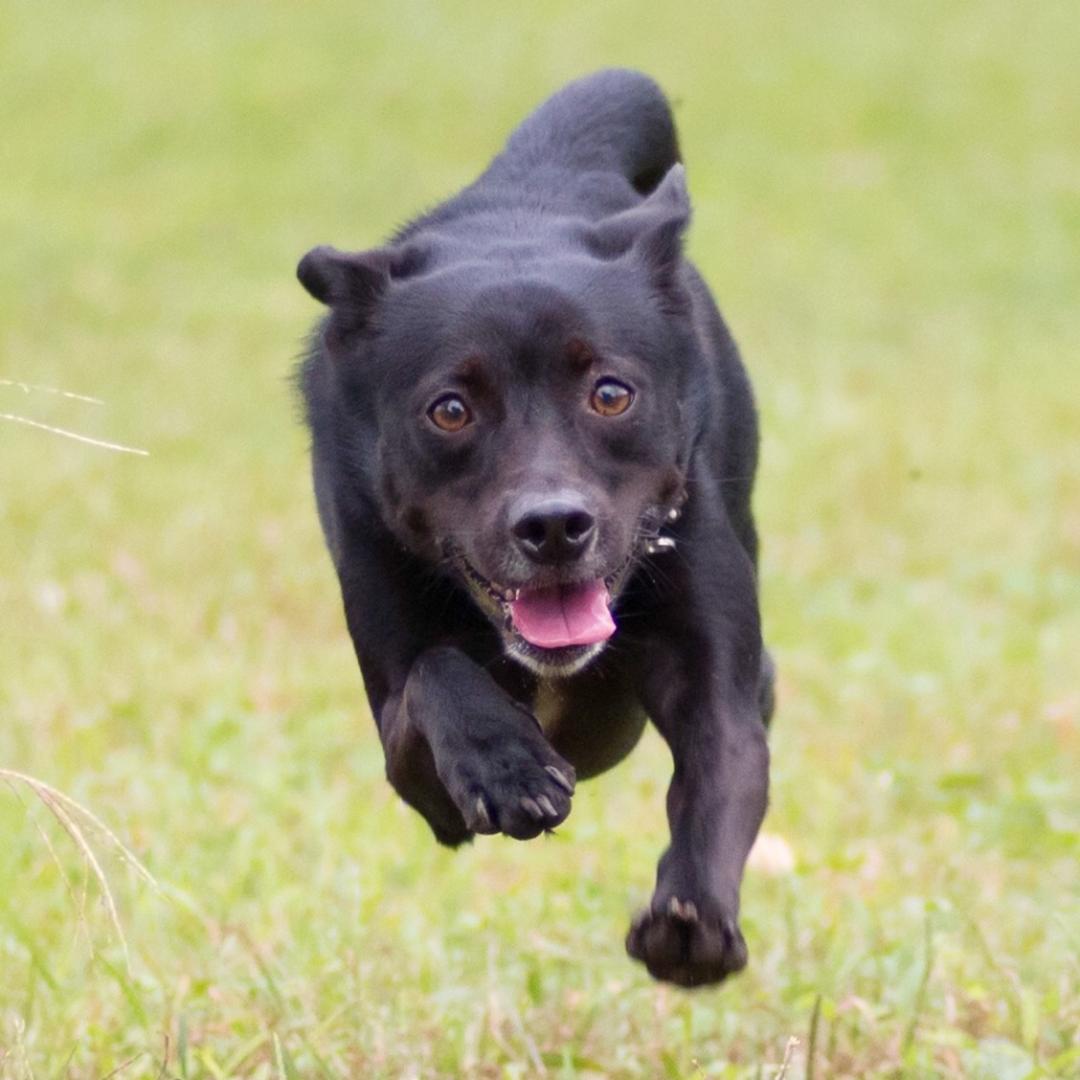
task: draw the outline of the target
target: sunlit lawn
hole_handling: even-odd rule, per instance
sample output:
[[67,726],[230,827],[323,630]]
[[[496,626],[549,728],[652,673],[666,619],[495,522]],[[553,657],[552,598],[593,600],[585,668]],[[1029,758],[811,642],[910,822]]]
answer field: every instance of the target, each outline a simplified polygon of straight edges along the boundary
[[[0,21],[0,376],[101,397],[101,405],[0,384],[0,411],[151,451],[147,458],[98,449],[0,419],[0,764],[56,785],[107,822],[159,880],[155,891],[90,833],[115,896],[131,967],[79,848],[24,786],[0,787],[0,1077],[135,1077],[751,1077],[792,1076],[1080,1076],[1080,110],[1077,15],[1068,4],[532,5],[401,3],[5,3]],[[756,383],[765,434],[759,492],[766,630],[782,671],[769,830],[795,854],[751,871],[743,904],[751,967],[726,987],[690,994],[653,984],[622,952],[628,917],[647,898],[665,834],[661,803],[670,759],[653,736],[616,772],[583,787],[559,836],[523,845],[496,837],[448,854],[390,792],[310,500],[305,443],[286,377],[316,308],[293,281],[295,258],[317,241],[366,246],[475,175],[517,118],[568,77],[613,62],[649,69],[675,99],[696,213],[691,245],[742,345]]]

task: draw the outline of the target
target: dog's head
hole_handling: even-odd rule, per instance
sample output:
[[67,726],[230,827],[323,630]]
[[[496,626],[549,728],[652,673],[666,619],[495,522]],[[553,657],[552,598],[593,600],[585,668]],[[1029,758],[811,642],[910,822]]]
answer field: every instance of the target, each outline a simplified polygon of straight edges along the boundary
[[450,569],[497,626],[511,655],[541,675],[570,675],[599,653],[615,629],[611,608],[636,561],[682,504],[688,441],[686,372],[697,350],[681,268],[681,235],[690,213],[681,168],[677,165],[653,193],[635,207],[593,224],[563,221],[556,231],[518,236],[512,214],[494,215],[483,236],[430,229],[391,247],[353,255],[318,247],[303,258],[297,273],[310,294],[331,307],[321,337],[332,364],[336,394],[346,421],[341,452],[349,456],[349,472],[374,493],[388,528],[413,551]]

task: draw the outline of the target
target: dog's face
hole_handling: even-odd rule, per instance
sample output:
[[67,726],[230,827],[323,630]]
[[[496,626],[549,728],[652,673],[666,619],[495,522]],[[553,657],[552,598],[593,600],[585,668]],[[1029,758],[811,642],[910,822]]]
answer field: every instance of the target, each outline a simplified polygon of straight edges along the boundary
[[375,492],[388,528],[412,550],[451,569],[498,628],[511,655],[541,675],[567,675],[589,663],[615,629],[610,609],[641,551],[682,503],[686,434],[681,409],[683,378],[693,344],[676,277],[679,235],[687,217],[680,170],[638,208],[585,231],[578,225],[541,247],[487,243],[473,258],[460,240],[418,238],[405,247],[352,256],[318,248],[301,262],[300,278],[312,293],[332,306],[323,341],[334,357],[342,403],[355,425],[355,464]]

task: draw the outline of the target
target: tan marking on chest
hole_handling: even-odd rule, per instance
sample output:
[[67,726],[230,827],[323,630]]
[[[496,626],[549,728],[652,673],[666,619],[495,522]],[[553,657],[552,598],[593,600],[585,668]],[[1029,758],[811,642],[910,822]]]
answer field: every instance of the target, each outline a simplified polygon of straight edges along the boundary
[[533,711],[545,734],[549,735],[557,724],[561,716],[562,708],[562,699],[554,683],[546,681],[540,681],[537,688],[533,706]]

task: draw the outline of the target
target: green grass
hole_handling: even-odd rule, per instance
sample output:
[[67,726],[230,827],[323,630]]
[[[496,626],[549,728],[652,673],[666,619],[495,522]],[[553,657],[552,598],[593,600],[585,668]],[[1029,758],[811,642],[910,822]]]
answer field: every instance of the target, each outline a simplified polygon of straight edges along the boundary
[[[0,410],[151,450],[149,459],[113,454],[0,420],[0,765],[45,779],[101,816],[162,882],[157,893],[98,843],[132,955],[129,971],[98,891],[74,846],[27,790],[0,788],[0,1077],[136,1077],[775,1077],[793,1036],[786,1076],[1080,1076],[1080,304],[1080,30],[1068,3],[586,4],[284,3],[6,2],[0,24],[0,375],[100,396],[101,406],[0,386]],[[294,260],[316,241],[363,246],[473,177],[516,120],[566,78],[612,62],[644,67],[675,99],[696,213],[691,244],[741,342],[756,383],[765,431],[759,493],[766,630],[782,670],[769,829],[795,850],[794,871],[749,874],[743,904],[751,967],[724,988],[691,994],[656,985],[622,953],[627,918],[647,897],[665,834],[661,806],[670,760],[653,736],[616,772],[582,788],[560,836],[524,845],[492,837],[457,855],[440,850],[388,788],[309,495],[306,450],[286,376],[316,308],[293,281]],[[70,894],[38,825],[71,878]]]

